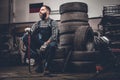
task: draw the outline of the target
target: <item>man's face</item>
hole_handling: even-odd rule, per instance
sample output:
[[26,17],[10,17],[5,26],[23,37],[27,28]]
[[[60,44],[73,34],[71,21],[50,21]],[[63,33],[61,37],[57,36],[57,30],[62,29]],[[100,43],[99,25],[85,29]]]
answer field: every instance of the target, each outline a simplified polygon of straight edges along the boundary
[[48,14],[48,9],[47,11],[46,7],[41,7],[40,11],[39,12],[40,17],[43,21],[44,20],[47,18]]
[[40,12],[40,14],[43,14],[47,12],[47,11],[46,7],[41,7]]

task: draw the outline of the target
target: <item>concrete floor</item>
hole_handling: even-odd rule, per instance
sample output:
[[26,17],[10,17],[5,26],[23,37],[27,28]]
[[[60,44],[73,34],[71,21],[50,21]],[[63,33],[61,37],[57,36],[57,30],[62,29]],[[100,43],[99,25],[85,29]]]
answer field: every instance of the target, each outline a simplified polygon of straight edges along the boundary
[[100,73],[96,75],[96,73],[62,73],[56,74],[54,73],[55,74],[51,73],[50,75],[46,75],[46,76],[40,73],[38,73],[34,72],[34,68],[32,66],[31,69],[31,73],[29,73],[28,66],[16,66],[12,67],[13,66],[9,67],[1,67],[0,70],[0,80],[120,80],[120,72],[116,71],[107,71]]

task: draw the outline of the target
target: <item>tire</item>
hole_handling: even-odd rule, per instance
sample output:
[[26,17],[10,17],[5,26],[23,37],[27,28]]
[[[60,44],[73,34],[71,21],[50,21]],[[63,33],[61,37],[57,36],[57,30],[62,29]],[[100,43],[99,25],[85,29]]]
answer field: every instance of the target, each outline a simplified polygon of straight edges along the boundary
[[104,15],[111,16],[109,15],[116,16],[120,16],[119,13],[120,9],[120,5],[111,5],[107,6],[104,6],[103,9],[103,15]]
[[88,25],[88,22],[67,22],[60,24],[59,30],[60,28],[60,35],[62,33],[66,33],[75,32],[77,28],[81,26],[82,25]]
[[119,24],[120,20],[120,16],[115,16],[117,17],[113,16],[103,16],[103,18],[101,20],[100,24],[104,26],[104,28],[108,29],[110,31],[117,30],[117,27],[118,29],[120,25]]
[[72,53],[70,59],[72,61],[95,61],[96,54],[98,54],[98,52],[94,51],[75,51],[73,52]]
[[72,46],[66,45],[63,46],[59,45],[59,48],[65,49],[65,51],[68,51],[72,49]]
[[82,26],[78,28],[75,33],[74,44],[74,50],[77,51],[92,51],[94,48],[94,37],[92,28],[88,26]]
[[64,35],[60,35],[60,45],[63,46],[67,45],[70,46],[72,45],[74,37],[74,34],[62,34]]
[[80,22],[80,21],[84,22],[88,22],[88,17],[87,13],[79,12],[68,12],[70,13],[66,13],[62,14],[60,18],[61,22],[61,23],[68,22],[74,22],[72,21]]
[[16,53],[12,54],[11,54],[9,58],[10,58],[10,65],[15,66],[16,65],[20,65],[21,63],[21,55],[19,54],[14,54]]
[[8,35],[4,35],[0,37],[0,43],[2,43],[9,42],[9,41],[11,37]]
[[69,12],[83,12],[87,13],[88,11],[88,7],[86,3],[78,2],[71,2],[69,3],[65,3],[61,5],[60,6],[60,11],[59,9],[60,14],[66,13]]
[[[107,29],[111,29],[107,31],[106,30],[105,35],[109,35],[107,36],[111,35],[118,36],[116,35],[120,36],[120,30],[119,26],[114,26],[110,28],[107,27]],[[104,29],[106,29],[105,27]],[[117,32],[117,30],[118,30],[118,31]]]
[[118,48],[119,50],[120,46],[120,41],[113,41],[115,42],[111,42],[110,47],[113,48]]
[[107,35],[109,34],[106,35],[105,33],[105,37],[106,36],[112,41],[120,41],[120,36],[119,38],[120,34],[119,32],[119,34],[115,33],[117,34],[111,34]]
[[10,26],[9,28],[8,24],[4,24],[0,25],[0,34],[3,34],[1,35],[5,34],[9,34]]
[[10,53],[10,50],[4,49],[6,50],[1,50],[0,52],[1,54],[5,54]]
[[53,61],[51,63],[49,70],[51,72],[63,72],[64,66],[64,59],[53,59]]
[[1,45],[0,46],[1,46],[0,49],[1,50],[10,50],[11,46],[10,47],[9,43],[5,43]]
[[54,59],[64,59],[65,58],[65,54],[66,50],[63,48],[58,48],[56,51],[56,53]]
[[86,73],[91,72],[95,72],[96,70],[95,66],[96,68],[96,66],[94,62],[86,61],[83,62],[82,60],[82,62],[78,61],[74,61],[70,63],[67,69],[68,72],[73,72],[77,73],[75,72],[80,73],[84,73],[85,72]]

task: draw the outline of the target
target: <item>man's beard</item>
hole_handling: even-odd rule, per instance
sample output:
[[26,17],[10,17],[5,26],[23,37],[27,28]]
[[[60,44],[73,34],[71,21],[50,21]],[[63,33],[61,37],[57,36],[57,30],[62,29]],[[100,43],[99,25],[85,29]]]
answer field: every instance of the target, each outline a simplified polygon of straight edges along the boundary
[[47,15],[46,13],[42,13],[44,14],[40,15],[40,17],[42,20],[46,20],[45,19]]

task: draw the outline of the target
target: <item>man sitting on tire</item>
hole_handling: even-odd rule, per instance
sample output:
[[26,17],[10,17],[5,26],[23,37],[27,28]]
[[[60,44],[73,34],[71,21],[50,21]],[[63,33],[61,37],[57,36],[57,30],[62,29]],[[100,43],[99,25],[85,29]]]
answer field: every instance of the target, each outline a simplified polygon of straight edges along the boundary
[[[25,31],[30,32],[31,36],[30,51],[33,56],[36,55],[37,52],[36,49],[41,49],[39,50],[46,53],[42,54],[42,57],[40,52],[40,54],[39,55],[35,56],[39,58],[34,59],[38,62],[36,63],[39,63],[37,68],[36,71],[37,72],[42,72],[44,71],[42,66],[49,68],[49,66],[53,56],[54,56],[55,52],[55,49],[57,45],[57,41],[58,27],[57,22],[49,17],[51,11],[50,7],[49,7],[45,5],[44,5],[40,8],[39,15],[41,19],[41,20],[38,21],[34,24],[33,25],[31,28],[26,28]],[[28,44],[28,36],[26,33],[23,37],[23,41],[27,48]],[[43,61],[45,58],[46,62],[42,63],[44,62]],[[45,63],[48,65],[46,67],[45,65]],[[42,64],[44,65],[41,65]]]

